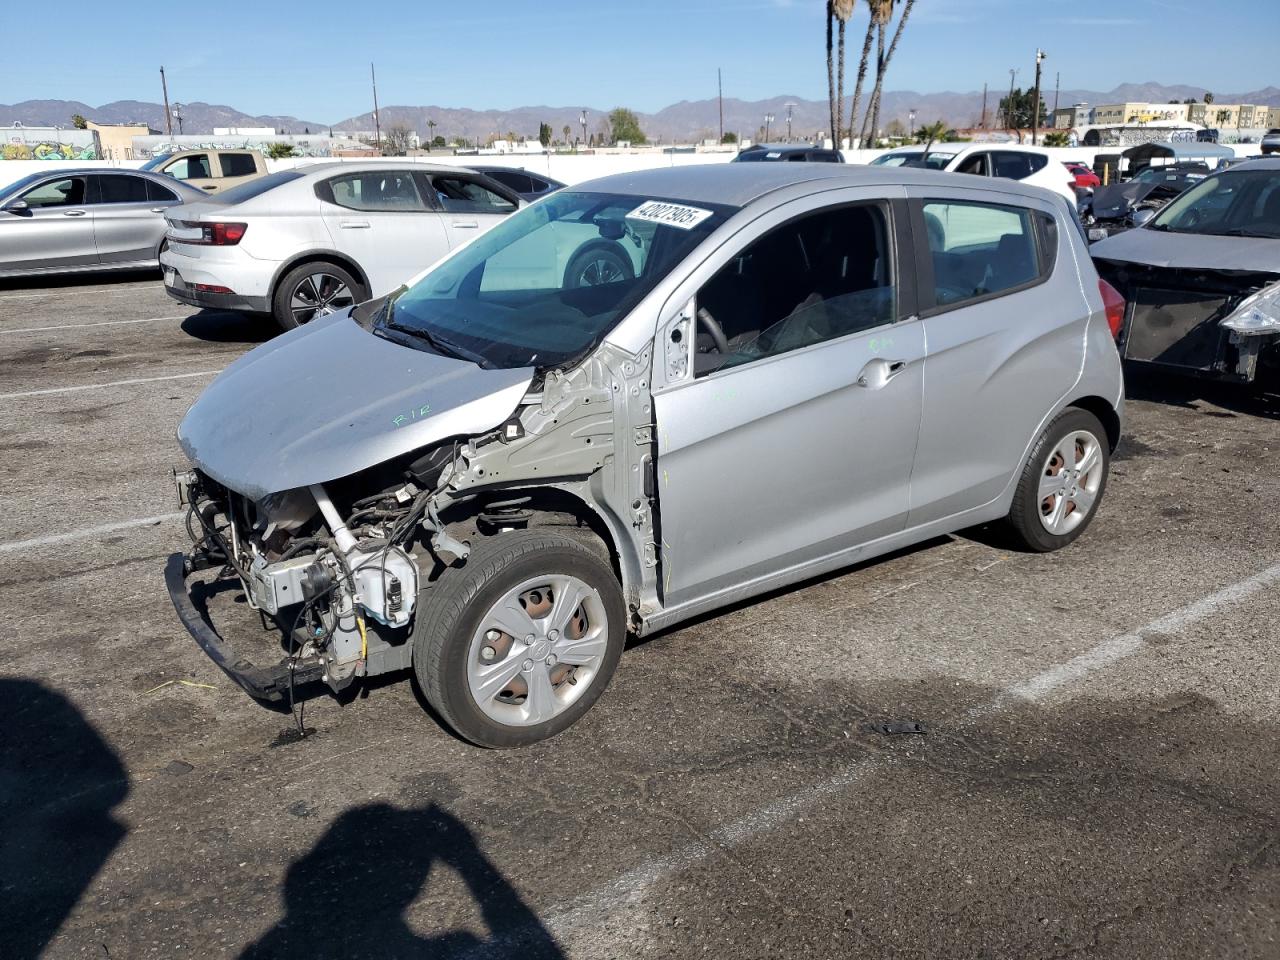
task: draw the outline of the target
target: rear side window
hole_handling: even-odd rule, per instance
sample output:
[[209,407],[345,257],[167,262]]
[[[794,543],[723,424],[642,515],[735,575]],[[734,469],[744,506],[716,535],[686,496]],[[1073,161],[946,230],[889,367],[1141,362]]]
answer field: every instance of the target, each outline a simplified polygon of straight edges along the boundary
[[212,178],[211,169],[208,154],[197,154],[183,157],[164,167],[163,173],[179,180],[183,180]]
[[938,306],[952,306],[1010,291],[1032,283],[1047,275],[1048,266],[1041,258],[1032,211],[1023,208],[973,202],[929,201],[922,208],[933,268],[935,300]]
[[317,193],[321,198],[345,208],[362,211],[379,212],[420,212],[426,210],[411,172],[391,170],[347,174],[332,178],[317,185]]
[[448,213],[505,214],[513,212],[516,206],[499,194],[478,183],[460,177],[434,176],[430,181],[443,210]]
[[1031,174],[1033,169],[1031,161],[1031,156],[1027,154],[1008,151],[998,151],[991,154],[993,165],[992,175],[996,177],[1017,180],[1023,179]]
[[253,175],[256,171],[256,163],[252,155],[245,153],[224,153],[219,156],[223,177],[237,177]]
[[160,184],[150,180],[146,180],[148,197],[146,198],[151,202],[173,202],[179,199],[175,192]]
[[490,178],[519,193],[529,193],[537,189],[529,176],[525,174],[513,171],[495,171],[487,174]]
[[144,203],[148,201],[147,183],[143,178],[124,174],[104,174],[91,178],[96,181],[97,191],[95,202],[104,204],[121,203]]

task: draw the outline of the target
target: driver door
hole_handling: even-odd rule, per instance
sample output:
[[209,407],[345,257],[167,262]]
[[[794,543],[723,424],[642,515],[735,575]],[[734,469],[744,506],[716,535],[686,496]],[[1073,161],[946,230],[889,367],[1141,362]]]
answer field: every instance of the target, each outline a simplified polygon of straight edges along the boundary
[[39,271],[45,268],[90,267],[99,262],[94,236],[94,209],[87,202],[87,176],[52,177],[32,187],[15,199],[26,202],[26,209],[0,211],[0,251],[0,271]]
[[[659,330],[655,392],[663,603],[669,608],[728,593],[778,574],[851,559],[857,546],[904,530],[910,504],[910,477],[921,416],[924,333],[915,311],[913,286],[900,281],[898,250],[910,251],[904,204],[883,200],[884,188],[843,190],[787,205],[740,233],[681,287],[672,302],[686,305]],[[672,357],[686,350],[684,370]]]

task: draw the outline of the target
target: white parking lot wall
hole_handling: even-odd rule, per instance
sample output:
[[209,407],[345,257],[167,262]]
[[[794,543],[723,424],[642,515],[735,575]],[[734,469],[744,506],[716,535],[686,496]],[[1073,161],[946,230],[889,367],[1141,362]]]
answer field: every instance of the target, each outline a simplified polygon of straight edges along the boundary
[[[531,154],[489,155],[377,158],[382,163],[439,163],[465,166],[474,164],[499,165],[539,172],[571,185],[611,174],[658,168],[729,162],[733,155],[729,153],[659,153],[611,154]],[[0,188],[31,173],[78,167],[139,168],[144,161],[122,161],[0,160]],[[1115,152],[1113,148],[1054,148],[1050,152],[1063,161],[1077,161],[1092,165],[1096,152]],[[842,152],[849,163],[868,163],[886,150],[847,150]],[[266,161],[270,170],[279,170],[319,161],[308,157]],[[1259,144],[1242,144],[1232,146],[1238,157],[1261,153]],[[353,159],[345,162],[369,162]]]

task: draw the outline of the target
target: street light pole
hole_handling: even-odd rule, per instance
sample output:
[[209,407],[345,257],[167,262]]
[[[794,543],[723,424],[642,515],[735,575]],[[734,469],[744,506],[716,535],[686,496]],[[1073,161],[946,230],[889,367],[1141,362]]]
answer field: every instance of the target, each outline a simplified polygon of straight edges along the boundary
[[376,85],[376,76],[374,70],[374,65],[371,61],[370,67],[371,69],[371,79],[373,99],[373,118],[375,126],[375,149],[379,149],[380,145],[380,124],[378,112],[378,107]]
[[167,93],[167,84],[164,67],[161,65],[160,70],[166,122],[166,134],[171,137],[172,135],[172,121],[170,109],[170,105]]
[[916,108],[911,108],[909,111],[909,139],[914,139],[914,124],[917,114]]
[[580,115],[580,124],[582,128],[582,142],[585,147],[587,136],[587,111],[583,108]]
[[790,143],[792,139],[792,111],[795,104],[791,102],[786,103],[787,113],[786,119],[787,129],[787,142]]
[[1016,75],[1019,72],[1017,68],[1011,68],[1009,71],[1011,79],[1010,83],[1009,96],[1006,102],[1005,118],[1005,126],[1006,130],[1013,128],[1013,115],[1014,105],[1013,101],[1014,95],[1014,83]]
[[1041,49],[1037,48],[1036,55],[1036,62],[1035,81],[1033,99],[1032,144],[1036,146],[1040,114],[1041,66],[1047,55]]
[[771,113],[767,113],[764,118],[765,120],[765,135],[764,142],[769,143],[769,134],[770,126],[774,119],[774,115]]
[[178,123],[180,137],[183,133],[183,116],[181,110],[182,106],[180,102],[174,102],[174,116]]

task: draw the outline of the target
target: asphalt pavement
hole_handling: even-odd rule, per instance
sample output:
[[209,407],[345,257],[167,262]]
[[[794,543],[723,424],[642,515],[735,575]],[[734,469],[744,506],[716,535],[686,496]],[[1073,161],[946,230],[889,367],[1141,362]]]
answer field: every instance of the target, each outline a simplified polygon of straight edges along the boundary
[[[486,752],[457,741],[431,715],[408,679],[372,683],[353,696],[307,701],[308,739],[293,737],[291,716],[255,705],[208,661],[178,623],[162,584],[163,558],[186,543],[169,473],[184,462],[174,436],[181,414],[220,368],[274,333],[270,319],[189,310],[167,298],[156,275],[0,286],[0,601],[6,641],[0,676],[0,958],[785,957],[1280,957],[1280,662],[1275,625],[1280,608],[1280,405],[1227,390],[1147,378],[1130,383],[1129,424],[1100,514],[1080,542],[1052,556],[1010,552],[988,531],[968,531],[732,608],[632,645],[601,702],[566,735],[520,752]],[[920,723],[924,733],[885,733],[889,722]]]

